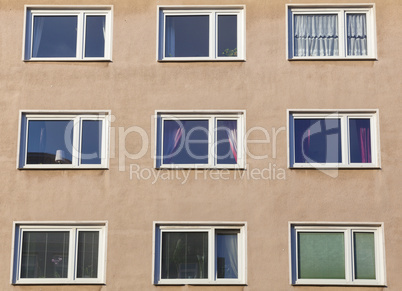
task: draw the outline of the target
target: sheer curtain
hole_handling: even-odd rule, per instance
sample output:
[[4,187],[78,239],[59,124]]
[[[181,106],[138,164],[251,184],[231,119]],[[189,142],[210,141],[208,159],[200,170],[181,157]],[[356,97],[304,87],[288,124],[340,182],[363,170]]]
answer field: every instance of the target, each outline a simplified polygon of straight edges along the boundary
[[44,23],[44,17],[34,17],[34,23],[33,38],[32,57],[37,57],[38,55],[38,51],[39,49],[42,36],[43,29]]
[[338,23],[338,19],[337,15],[307,15],[294,15],[294,56],[339,56],[339,44]]
[[218,278],[238,278],[238,247],[237,234],[217,234],[218,244],[217,253],[218,267]]
[[226,131],[230,147],[231,151],[236,162],[237,162],[237,121],[235,120],[225,120],[227,121],[222,121],[222,124]]
[[173,17],[166,17],[166,25],[165,46],[165,56],[168,57],[175,57],[175,21]]
[[367,49],[367,33],[366,14],[347,14],[346,19],[347,17],[347,56],[363,56],[368,54]]
[[183,134],[185,121],[171,121],[167,123],[165,121],[164,136],[164,152],[163,154],[165,162],[171,160],[174,155],[175,151],[178,147],[178,146],[182,144],[181,140]]

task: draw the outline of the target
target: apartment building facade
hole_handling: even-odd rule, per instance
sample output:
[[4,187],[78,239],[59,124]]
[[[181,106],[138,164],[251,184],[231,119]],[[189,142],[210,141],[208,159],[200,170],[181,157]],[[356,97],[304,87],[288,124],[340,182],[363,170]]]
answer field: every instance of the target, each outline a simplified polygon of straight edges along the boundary
[[0,149],[2,185],[0,195],[0,290],[217,290],[222,291],[301,290],[400,290],[402,283],[400,242],[402,238],[399,160],[401,153],[397,146],[402,137],[399,121],[402,63],[400,36],[402,4],[401,0],[372,2],[251,0],[239,1],[176,0],[98,1],[14,1],[0,0],[0,84],[3,113],[0,122]]

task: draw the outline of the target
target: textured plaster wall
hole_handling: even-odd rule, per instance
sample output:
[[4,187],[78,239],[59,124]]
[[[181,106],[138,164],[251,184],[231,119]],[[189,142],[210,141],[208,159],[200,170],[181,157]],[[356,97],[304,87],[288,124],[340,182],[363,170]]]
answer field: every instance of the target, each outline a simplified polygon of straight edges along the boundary
[[[0,178],[0,290],[28,291],[73,290],[83,291],[148,290],[178,290],[259,291],[263,290],[378,291],[384,288],[344,287],[292,287],[289,282],[288,221],[384,222],[388,291],[400,290],[402,283],[401,271],[402,209],[400,170],[402,129],[400,124],[402,59],[400,52],[402,41],[400,37],[402,0],[376,0],[376,14],[378,61],[286,61],[286,36],[285,3],[324,3],[324,1],[267,1],[263,0],[225,1],[188,0],[84,1],[40,1],[0,0],[0,106],[3,110],[0,119]],[[214,180],[208,171],[190,171],[186,184],[180,179],[160,180],[130,178],[130,164],[136,164],[142,169],[153,169],[150,139],[145,157],[138,160],[120,158],[125,164],[125,171],[119,171],[119,137],[121,132],[133,126],[141,127],[151,139],[151,116],[156,109],[241,109],[247,111],[247,128],[264,127],[271,135],[271,144],[249,144],[249,150],[256,155],[268,154],[268,158],[257,160],[247,157],[248,171],[271,167],[271,179],[234,179],[235,172],[231,171],[228,180]],[[9,281],[12,246],[12,221],[65,221],[105,220],[109,221],[106,286],[11,286]],[[248,286],[171,286],[157,287],[152,285],[152,221],[246,221],[248,225],[247,248],[248,272]],[[277,133],[275,158],[272,153],[273,147],[271,130],[286,127],[286,109],[379,109],[382,169],[340,170],[336,179],[315,170],[287,170],[286,131]],[[110,109],[115,118],[112,124],[112,156],[109,170],[17,170],[18,112],[23,109],[63,110]],[[25,62],[21,60],[22,50],[24,4],[101,4],[114,5],[113,26],[113,62]],[[220,62],[160,63],[156,61],[156,6],[181,4],[246,4],[246,62]],[[136,132],[126,137],[126,150],[136,154],[144,142]],[[262,132],[254,132],[249,139],[264,139]],[[285,179],[274,179],[273,168],[282,173]]]

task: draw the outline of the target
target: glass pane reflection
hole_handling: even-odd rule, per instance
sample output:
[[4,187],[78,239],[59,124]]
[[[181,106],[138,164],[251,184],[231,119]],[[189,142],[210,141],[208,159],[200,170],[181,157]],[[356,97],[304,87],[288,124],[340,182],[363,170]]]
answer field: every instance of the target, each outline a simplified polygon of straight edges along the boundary
[[72,164],[72,151],[73,129],[73,121],[67,120],[30,120],[28,123],[28,133],[27,156],[27,164]]
[[32,54],[33,57],[76,57],[77,29],[77,16],[34,16],[34,24]]

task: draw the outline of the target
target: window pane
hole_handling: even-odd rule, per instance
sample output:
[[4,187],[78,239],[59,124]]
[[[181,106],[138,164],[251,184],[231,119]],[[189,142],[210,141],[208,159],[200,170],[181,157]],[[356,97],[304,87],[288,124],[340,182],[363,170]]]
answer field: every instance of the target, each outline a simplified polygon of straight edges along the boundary
[[82,123],[82,134],[81,157],[81,164],[101,164],[102,136],[102,120],[83,120]]
[[34,16],[34,24],[32,54],[33,57],[76,57],[77,27],[77,16]]
[[354,232],[354,243],[355,277],[357,279],[376,279],[375,262],[374,236],[374,233],[362,232]]
[[85,57],[104,57],[105,43],[105,16],[86,16],[86,23],[85,46]]
[[23,238],[21,260],[21,271],[20,278],[67,278],[68,268],[69,232],[39,232],[27,231],[23,233]]
[[341,163],[342,159],[341,150],[341,127],[339,119],[295,119],[294,123],[295,129],[295,163]]
[[218,120],[217,123],[217,164],[237,164],[237,120]]
[[217,278],[238,278],[238,247],[237,234],[230,234],[220,233],[216,235],[217,241]]
[[187,15],[185,16],[167,16],[166,19],[165,44],[165,53],[166,57],[209,57],[209,16],[197,15]]
[[349,119],[350,144],[350,155],[351,163],[371,163],[371,146],[370,123],[370,119]]
[[345,279],[345,260],[344,237],[344,233],[322,233],[314,232],[316,233],[298,232],[298,278],[303,279]]
[[27,156],[27,164],[72,164],[72,150],[73,128],[73,121],[65,120],[30,120],[28,123],[28,133]]
[[347,55],[352,56],[364,56],[368,54],[367,47],[367,31],[366,14],[347,14],[346,19],[347,17]]
[[98,270],[99,241],[99,231],[80,231],[78,238],[78,244],[77,267],[77,278],[97,278]]
[[164,232],[162,235],[162,273],[161,278],[165,279],[190,278],[208,278],[208,232]]
[[317,15],[308,14],[304,15],[296,14],[294,17],[294,56],[339,56],[338,31],[338,16],[335,14],[327,14]]
[[208,120],[164,120],[163,145],[163,162],[166,164],[208,164]]
[[218,56],[237,57],[237,15],[219,15],[218,18]]

